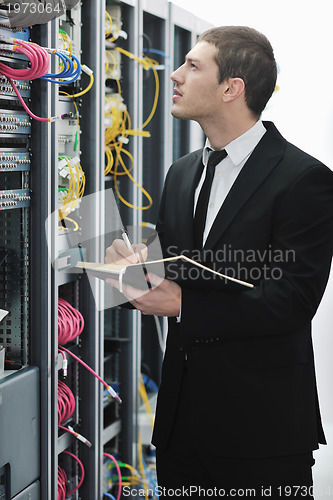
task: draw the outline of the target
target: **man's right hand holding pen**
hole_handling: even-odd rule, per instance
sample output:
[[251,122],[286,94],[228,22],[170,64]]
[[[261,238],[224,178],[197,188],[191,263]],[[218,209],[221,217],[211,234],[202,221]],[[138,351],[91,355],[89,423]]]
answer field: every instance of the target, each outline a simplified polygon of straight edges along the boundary
[[125,265],[134,264],[140,262],[144,262],[147,258],[148,251],[147,246],[142,243],[136,244],[131,244],[128,239],[129,245],[124,239],[115,239],[110,247],[106,248],[105,262],[106,264],[115,263],[121,265]]
[[[142,290],[137,290],[131,286],[125,285],[122,292],[134,306],[144,314],[163,316],[179,316],[181,305],[181,287],[175,282],[162,278],[151,273],[146,273],[146,277],[149,293],[143,293]],[[122,239],[118,239],[114,240],[111,246],[106,249],[105,263],[116,263],[122,265],[128,265],[146,261],[148,253],[147,246],[141,243],[137,244],[131,244],[124,235]],[[119,284],[118,280],[108,279],[106,280],[110,285],[119,289]]]

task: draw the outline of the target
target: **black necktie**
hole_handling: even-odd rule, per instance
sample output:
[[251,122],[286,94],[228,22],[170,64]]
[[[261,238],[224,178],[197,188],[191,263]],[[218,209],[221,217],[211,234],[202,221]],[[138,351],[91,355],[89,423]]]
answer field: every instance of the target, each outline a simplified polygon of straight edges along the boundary
[[223,150],[218,151],[211,151],[209,155],[206,174],[204,182],[200,191],[196,207],[194,219],[194,248],[202,248],[203,244],[203,234],[205,226],[207,211],[211,188],[215,171],[215,166],[219,163],[227,156],[227,152]]

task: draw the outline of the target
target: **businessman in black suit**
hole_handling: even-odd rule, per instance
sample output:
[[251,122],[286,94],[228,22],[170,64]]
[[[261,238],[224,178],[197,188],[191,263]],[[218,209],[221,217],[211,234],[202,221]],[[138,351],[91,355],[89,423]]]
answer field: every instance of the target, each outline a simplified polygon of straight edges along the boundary
[[[169,328],[153,437],[157,452],[157,468],[162,497],[180,493],[182,497],[222,496],[248,496],[278,498],[312,498],[312,451],[325,441],[318,401],[311,334],[311,321],[318,307],[328,281],[333,245],[333,174],[329,168],[285,140],[272,123],[262,122],[260,116],[275,87],[277,70],[272,48],[266,37],[251,28],[226,26],[207,30],[187,56],[184,64],[171,75],[174,86],[172,115],[177,118],[198,121],[207,136],[206,148],[185,156],[174,163],[168,172],[162,197],[157,229],[165,256],[185,253],[214,269],[252,283],[254,288],[239,287],[194,273],[183,265],[170,264],[164,280],[150,292],[140,297],[128,286],[124,291],[132,305],[144,313],[169,316]],[[135,261],[122,241],[118,240],[107,250],[106,261]],[[213,162],[211,150],[225,152]]]

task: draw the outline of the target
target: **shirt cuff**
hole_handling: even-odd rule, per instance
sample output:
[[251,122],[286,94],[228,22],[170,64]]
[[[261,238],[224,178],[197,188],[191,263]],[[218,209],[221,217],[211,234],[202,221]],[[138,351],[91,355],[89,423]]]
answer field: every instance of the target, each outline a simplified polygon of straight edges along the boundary
[[177,323],[180,323],[181,321],[181,315],[182,309],[180,306],[180,310],[179,314],[176,318]]

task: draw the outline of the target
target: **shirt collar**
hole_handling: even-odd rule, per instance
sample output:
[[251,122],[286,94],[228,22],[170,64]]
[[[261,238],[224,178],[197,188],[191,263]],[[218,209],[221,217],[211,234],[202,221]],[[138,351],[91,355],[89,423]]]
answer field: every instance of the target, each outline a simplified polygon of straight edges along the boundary
[[[230,159],[234,165],[234,166],[238,166],[251,153],[265,133],[266,129],[260,119],[252,127],[243,134],[231,142],[224,148],[227,152]],[[203,163],[206,167],[208,160],[209,152],[213,149],[208,138],[207,137],[203,153]]]

